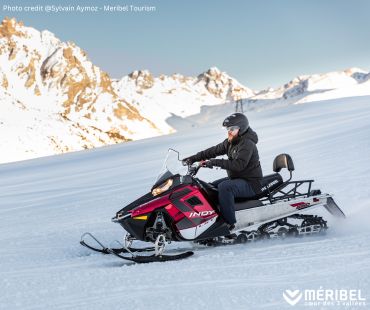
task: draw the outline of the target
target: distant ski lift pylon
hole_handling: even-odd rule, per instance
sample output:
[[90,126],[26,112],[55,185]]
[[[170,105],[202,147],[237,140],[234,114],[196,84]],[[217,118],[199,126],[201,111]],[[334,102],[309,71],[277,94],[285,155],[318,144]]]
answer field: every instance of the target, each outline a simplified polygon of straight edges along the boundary
[[244,113],[243,106],[243,100],[241,94],[242,89],[240,88],[235,88],[234,91],[235,112],[237,112]]

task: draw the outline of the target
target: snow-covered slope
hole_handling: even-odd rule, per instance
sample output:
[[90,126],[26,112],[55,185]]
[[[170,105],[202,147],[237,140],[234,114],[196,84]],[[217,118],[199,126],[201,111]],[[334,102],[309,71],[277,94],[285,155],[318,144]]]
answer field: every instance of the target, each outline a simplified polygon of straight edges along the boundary
[[[345,99],[316,102],[306,105],[291,105],[284,108],[248,113],[252,127],[259,133],[259,148],[264,174],[271,173],[272,160],[282,151],[291,154],[295,163],[294,179],[315,178],[315,187],[335,195],[335,200],[349,217],[344,222],[334,222],[328,217],[330,227],[326,236],[213,248],[197,248],[194,256],[183,261],[142,265],[129,265],[116,258],[94,254],[78,244],[80,235],[87,230],[93,232],[105,242],[121,238],[123,231],[119,226],[110,222],[110,218],[123,206],[150,188],[160,168],[168,147],[176,148],[185,156],[218,142],[226,135],[219,123],[232,109],[220,111],[213,110],[212,120],[206,114],[189,118],[189,122],[198,122],[203,116],[203,127],[199,130],[187,130],[172,135],[22,162],[0,165],[0,261],[0,308],[7,309],[265,309],[327,309],[322,307],[307,307],[301,300],[294,308],[284,300],[282,295],[285,290],[324,289],[346,289],[361,290],[362,297],[366,298],[368,308],[370,300],[370,204],[369,176],[370,132],[370,97],[354,97]],[[198,175],[208,181],[225,175],[222,170],[204,170]],[[191,244],[171,244],[175,247],[192,248]],[[329,309],[346,309],[351,307],[334,307]]]

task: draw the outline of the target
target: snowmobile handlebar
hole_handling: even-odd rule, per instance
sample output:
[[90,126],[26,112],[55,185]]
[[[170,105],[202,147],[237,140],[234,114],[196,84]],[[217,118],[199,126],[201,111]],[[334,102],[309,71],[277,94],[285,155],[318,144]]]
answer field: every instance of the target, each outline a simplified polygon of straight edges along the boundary
[[198,162],[191,165],[188,165],[188,170],[187,175],[194,176],[198,173],[199,169],[202,167],[200,162]]

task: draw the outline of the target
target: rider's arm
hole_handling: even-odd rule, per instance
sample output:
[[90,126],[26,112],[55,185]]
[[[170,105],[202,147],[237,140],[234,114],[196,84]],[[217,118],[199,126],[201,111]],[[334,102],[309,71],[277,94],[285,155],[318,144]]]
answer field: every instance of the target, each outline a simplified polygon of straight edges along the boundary
[[219,156],[227,154],[227,143],[228,145],[227,139],[221,143],[200,152],[193,156],[196,162],[197,161],[205,160],[210,159]]
[[247,166],[253,154],[253,142],[249,141],[247,141],[241,145],[240,146],[237,154],[235,158],[230,160],[222,159],[212,159],[212,162],[213,166],[217,166],[223,168],[221,169],[225,169],[238,172],[244,170]]

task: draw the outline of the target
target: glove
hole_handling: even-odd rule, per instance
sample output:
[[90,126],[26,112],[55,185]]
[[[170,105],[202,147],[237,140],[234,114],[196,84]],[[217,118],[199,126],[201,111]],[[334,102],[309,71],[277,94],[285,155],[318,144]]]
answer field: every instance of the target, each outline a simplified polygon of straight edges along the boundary
[[213,164],[212,159],[208,160],[202,161],[200,163],[201,167],[204,167],[212,169],[213,168]]
[[194,156],[192,156],[182,159],[182,164],[185,166],[189,166],[193,164],[193,163],[197,161],[195,160]]

